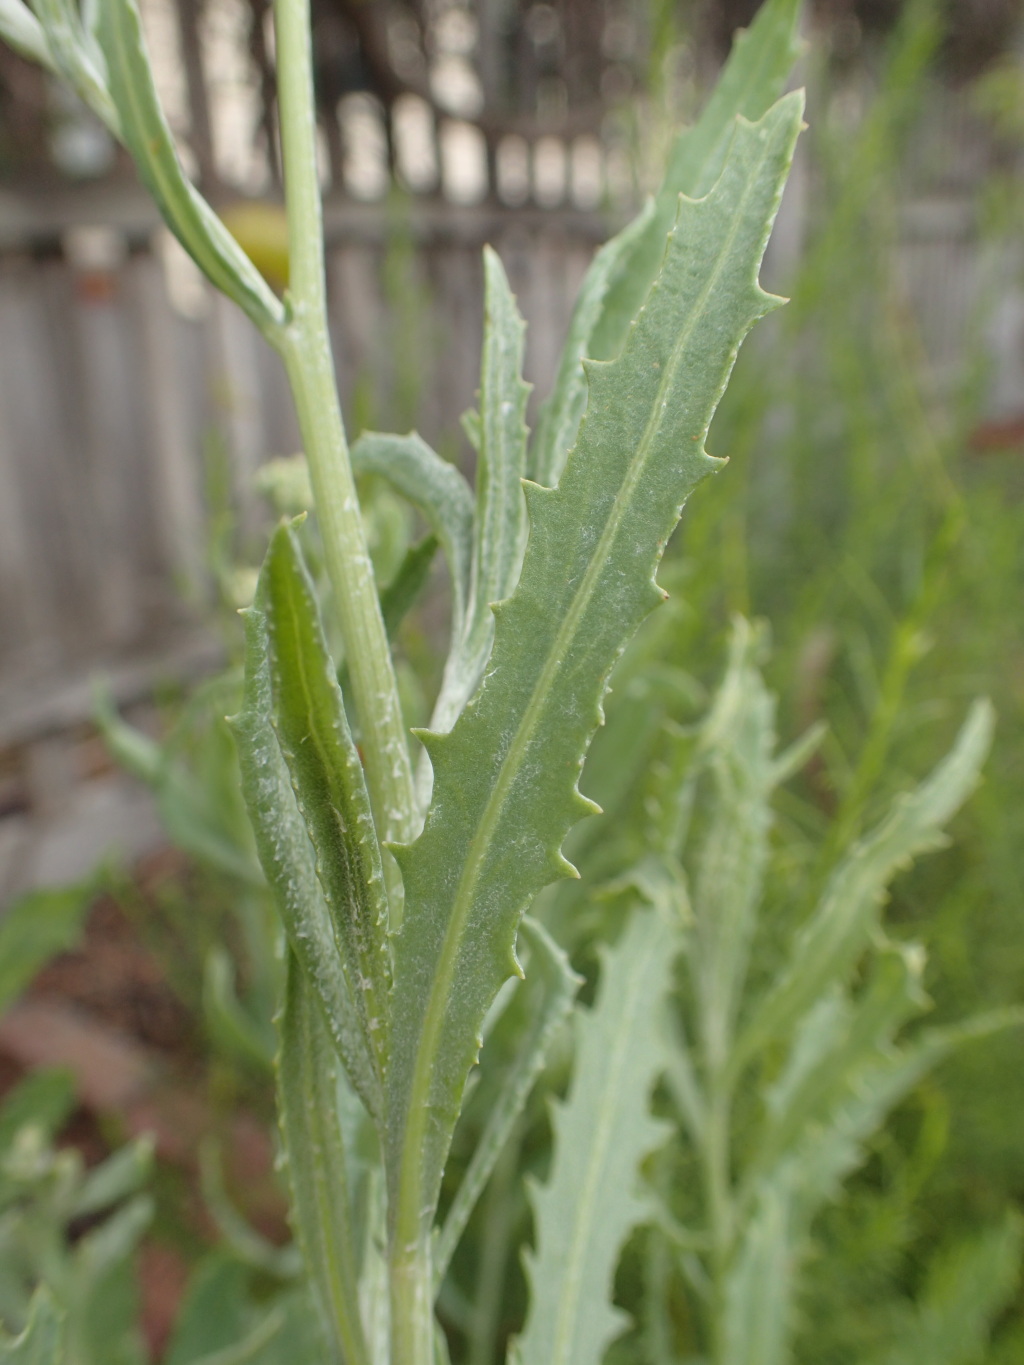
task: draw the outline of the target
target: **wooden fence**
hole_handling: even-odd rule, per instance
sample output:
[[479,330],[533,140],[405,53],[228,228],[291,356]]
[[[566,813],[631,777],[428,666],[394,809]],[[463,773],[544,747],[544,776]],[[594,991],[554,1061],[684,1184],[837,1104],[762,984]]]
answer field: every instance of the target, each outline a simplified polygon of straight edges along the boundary
[[[199,628],[206,551],[205,452],[219,439],[233,480],[235,504],[256,556],[267,514],[253,490],[253,474],[268,457],[297,449],[296,421],[280,364],[241,313],[205,286],[139,195],[92,206],[79,195],[34,205],[31,221],[0,199],[0,747],[88,715],[88,675],[97,667],[125,675],[128,694],[161,670],[188,671],[190,658],[208,658],[209,640]],[[502,256],[528,325],[526,369],[536,401],[548,391],[579,281],[608,224],[598,215],[577,211],[455,206],[433,199],[400,213],[382,206],[340,201],[328,205],[329,281],[336,360],[350,427],[417,428],[451,459],[469,459],[458,418],[474,401],[483,320],[481,247],[491,241]],[[950,194],[909,204],[894,270],[920,324],[933,376],[942,385],[958,371],[966,329],[994,266],[979,253],[970,199]],[[1024,406],[1024,292],[1004,286],[996,302],[996,415],[1019,416]],[[799,258],[806,202],[799,163],[770,248],[765,282],[782,290]]]
[[[0,743],[73,718],[86,704],[85,677],[94,666],[115,669],[193,649],[206,552],[204,452],[219,439],[228,458],[242,530],[255,531],[267,515],[253,489],[253,473],[267,458],[299,448],[294,414],[280,363],[239,311],[187,274],[188,264],[175,254],[163,260],[164,239],[141,215],[83,237],[63,235],[64,252],[46,248],[58,239],[59,215],[35,238],[36,250],[0,252]],[[482,327],[482,245],[491,241],[501,253],[529,327],[526,369],[539,394],[546,391],[580,280],[605,225],[595,216],[422,205],[412,220],[351,203],[329,218],[329,285],[336,357],[346,410],[359,425],[412,426],[456,460],[466,455],[458,418],[475,401]]]
[[[147,700],[162,679],[186,680],[216,666],[217,636],[205,628],[208,447],[219,441],[233,502],[255,563],[270,516],[253,491],[253,474],[267,457],[297,448],[295,416],[279,364],[243,316],[207,288],[163,234],[145,200],[35,204],[19,216],[0,193],[0,904],[17,891],[83,876],[105,849],[135,858],[162,840],[156,815],[140,788],[115,771],[89,724],[92,674],[102,671],[137,723],[158,731],[160,720]],[[401,429],[414,423],[444,454],[469,462],[458,418],[474,401],[482,324],[482,245],[498,247],[529,325],[526,365],[535,403],[548,389],[579,281],[607,224],[580,212],[457,207],[433,200],[404,218],[373,205],[335,204],[329,208],[329,278],[336,359],[350,427],[375,424]],[[979,253],[969,202],[949,196],[912,204],[896,254],[893,274],[917,317],[933,378],[953,377],[961,364],[966,327],[990,278],[1012,281],[1011,261],[995,262]],[[996,299],[994,416],[1020,416],[1024,410],[1024,291],[1007,286]],[[799,165],[765,263],[765,284],[783,289],[800,256],[806,167]]]

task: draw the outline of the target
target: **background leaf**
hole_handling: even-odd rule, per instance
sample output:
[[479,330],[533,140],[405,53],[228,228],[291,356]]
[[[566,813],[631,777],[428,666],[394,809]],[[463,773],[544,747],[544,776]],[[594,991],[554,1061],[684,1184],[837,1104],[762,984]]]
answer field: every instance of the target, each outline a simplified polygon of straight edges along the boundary
[[94,878],[63,889],[32,891],[18,898],[4,913],[0,928],[0,1010],[6,1009],[24,991],[44,965],[60,953],[70,951],[80,942],[87,913],[96,897],[98,885]]
[[512,1365],[598,1365],[610,1341],[624,1328],[625,1316],[611,1304],[614,1273],[622,1247],[632,1230],[650,1215],[650,1207],[638,1192],[640,1163],[666,1138],[668,1127],[649,1115],[650,1095],[665,1063],[663,1006],[671,983],[672,965],[681,943],[679,926],[654,911],[634,912],[619,943],[603,954],[598,998],[592,1012],[578,1014],[576,1059],[568,1099],[554,1110],[553,1168],[545,1187],[532,1190],[537,1248],[526,1260],[531,1302],[523,1332],[510,1353]]
[[435,1281],[440,1282],[476,1203],[485,1186],[546,1061],[553,1039],[567,1018],[582,980],[572,969],[566,956],[538,922],[526,917],[519,935],[529,946],[528,977],[523,989],[527,992],[526,1014],[528,1023],[518,1043],[516,1054],[507,1067],[496,1103],[492,1107],[436,1243],[433,1259]]
[[56,1305],[48,1290],[40,1288],[33,1297],[28,1322],[22,1334],[12,1341],[0,1328],[0,1361],[7,1365],[63,1365],[63,1315]]
[[279,1111],[296,1229],[308,1273],[319,1302],[326,1337],[347,1365],[367,1365],[369,1358],[360,1314],[359,1277],[343,1137],[338,1116],[337,1058],[320,1016],[320,1005],[305,976],[292,955],[281,1027],[281,1049],[278,1063]]

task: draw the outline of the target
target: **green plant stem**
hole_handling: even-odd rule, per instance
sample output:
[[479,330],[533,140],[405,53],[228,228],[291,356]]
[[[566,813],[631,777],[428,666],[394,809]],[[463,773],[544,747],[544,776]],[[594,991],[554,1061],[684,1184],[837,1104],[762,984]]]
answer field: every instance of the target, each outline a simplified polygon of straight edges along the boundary
[[963,511],[959,501],[951,504],[931,546],[920,585],[907,614],[896,626],[871,724],[856,767],[819,858],[816,884],[820,885],[843,853],[860,834],[870,795],[879,785],[890,753],[895,729],[904,707],[907,689],[913,668],[923,656],[926,625],[937,606],[949,559],[959,538],[963,524]]
[[733,1213],[730,1185],[729,1138],[731,1115],[730,1095],[724,1077],[716,1076],[710,1087],[708,1111],[702,1154],[710,1248],[710,1276],[713,1287],[711,1314],[712,1359],[716,1362],[724,1360],[724,1324],[725,1314],[724,1289],[731,1249]]
[[433,1309],[433,1278],[429,1244],[421,1241],[398,1243],[392,1250],[389,1275],[391,1323],[392,1365],[434,1365],[434,1343],[435,1323]]
[[358,720],[370,796],[380,840],[402,842],[410,838],[415,807],[411,765],[395,677],[362,523],[337,391],[327,321],[321,204],[316,164],[309,0],[275,0],[278,88],[289,239],[290,275],[287,322],[277,342],[291,385],[308,463],[327,570],[339,617]]

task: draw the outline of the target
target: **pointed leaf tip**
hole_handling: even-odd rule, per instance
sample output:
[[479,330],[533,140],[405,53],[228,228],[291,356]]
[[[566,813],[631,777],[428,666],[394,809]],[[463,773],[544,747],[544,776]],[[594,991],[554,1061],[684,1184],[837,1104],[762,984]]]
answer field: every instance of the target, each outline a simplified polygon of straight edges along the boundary
[[427,1234],[481,1019],[507,975],[507,950],[525,905],[553,876],[571,875],[560,845],[581,811],[576,785],[580,761],[600,720],[600,702],[612,667],[641,621],[663,598],[653,579],[660,552],[675,526],[682,502],[702,478],[720,465],[690,438],[707,430],[743,337],[756,317],[755,279],[797,137],[792,104],[782,103],[755,124],[738,124],[722,172],[704,199],[681,203],[679,225],[657,280],[618,360],[586,362],[590,406],[557,489],[544,493],[526,483],[531,529],[518,586],[498,612],[483,683],[435,756],[433,801],[422,834],[403,859],[406,915],[395,943],[394,1048],[389,1073],[388,1162],[398,1201],[415,1210],[426,1226],[401,1230],[414,1240]]

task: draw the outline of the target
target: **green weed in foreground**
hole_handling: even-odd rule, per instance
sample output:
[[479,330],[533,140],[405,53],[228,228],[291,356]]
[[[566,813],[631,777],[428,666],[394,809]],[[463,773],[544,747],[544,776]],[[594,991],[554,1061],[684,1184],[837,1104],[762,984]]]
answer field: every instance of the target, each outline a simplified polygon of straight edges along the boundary
[[[777,303],[756,279],[801,122],[801,95],[778,100],[794,55],[794,0],[770,0],[732,58],[699,123],[678,139],[662,191],[634,224],[600,252],[583,286],[559,376],[532,443],[525,425],[521,324],[498,258],[489,252],[479,410],[466,423],[479,457],[474,491],[415,436],[365,436],[348,452],[327,343],[319,208],[312,141],[308,17],[300,0],[277,3],[279,91],[291,245],[291,292],[278,301],[182,175],[157,103],[132,0],[104,0],[87,12],[50,0],[31,16],[17,0],[1,0],[4,36],[65,76],[125,141],[170,224],[213,281],[241,305],[283,358],[295,392],[333,617],[325,626],[300,518],[275,530],[246,622],[245,700],[233,723],[256,850],[288,944],[276,1066],[281,1133],[303,1275],[233,1234],[234,1263],[217,1256],[202,1268],[183,1309],[169,1364],[426,1365],[451,1357],[482,1365],[508,1348],[509,1365],[594,1365],[602,1359],[773,1365],[791,1354],[800,1270],[812,1218],[857,1165],[887,1112],[953,1046],[1018,1021],[1010,1010],[902,1037],[922,1005],[923,952],[883,936],[878,909],[894,872],[932,846],[973,786],[989,743],[991,708],[976,703],[947,760],[879,816],[873,757],[813,876],[794,879],[771,845],[776,788],[805,761],[818,737],[777,754],[773,700],[761,678],[759,634],[738,622],[726,677],[702,722],[691,682],[631,636],[663,597],[652,576],[690,490],[716,467],[703,443],[744,334]],[[422,512],[447,557],[452,585],[452,643],[431,725],[409,743],[353,481],[362,467]],[[228,804],[199,824],[184,817],[211,792],[106,718],[108,734],[157,787],[183,838],[240,883],[252,882],[251,849]],[[1000,1294],[969,1303],[973,1281],[1011,1282],[1020,1238],[1009,1223],[935,1271],[936,1297],[969,1342],[982,1337]],[[554,1111],[550,1170],[529,1192],[534,1224],[524,1304],[507,1269],[526,1236],[519,1209],[538,1118],[532,1095],[571,1014],[576,1048],[567,1092]],[[90,1302],[58,1282],[10,1315],[26,1332],[0,1358],[89,1365],[103,1356],[73,1343]],[[221,966],[218,1019],[262,1060],[275,933],[264,929],[261,988],[242,1006]],[[639,818],[603,819],[577,786],[612,670],[627,646],[608,720],[583,784],[615,814],[642,788]],[[955,1338],[926,1313],[891,1336],[895,1350],[940,1352]],[[598,975],[594,1001],[584,1008],[566,950]],[[564,845],[588,875],[585,893],[568,894]]]

